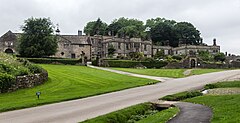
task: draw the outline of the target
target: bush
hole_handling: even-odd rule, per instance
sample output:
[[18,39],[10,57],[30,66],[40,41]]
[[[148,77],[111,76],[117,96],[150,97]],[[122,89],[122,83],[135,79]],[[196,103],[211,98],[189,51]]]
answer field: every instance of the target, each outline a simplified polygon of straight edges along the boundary
[[27,58],[27,60],[29,60],[31,62],[41,64],[66,64],[73,65],[80,64],[81,63],[81,59],[59,59],[45,58]]
[[33,64],[28,64],[27,67],[30,71],[32,73],[42,73],[43,69],[43,68],[37,65]]
[[9,74],[5,73],[0,73],[0,93],[2,93],[7,92],[10,87],[11,89],[11,87],[15,82],[15,77]]
[[162,100],[173,101],[178,101],[183,100],[188,98],[192,98],[198,96],[202,96],[203,94],[199,91],[189,91],[191,92],[186,91],[188,92],[183,92],[171,95],[168,95],[161,98]]
[[14,76],[18,76],[27,75],[30,73],[28,69],[22,66],[20,66],[14,67],[13,65],[9,64],[5,64],[1,63],[0,66],[1,72],[4,73],[10,74]]

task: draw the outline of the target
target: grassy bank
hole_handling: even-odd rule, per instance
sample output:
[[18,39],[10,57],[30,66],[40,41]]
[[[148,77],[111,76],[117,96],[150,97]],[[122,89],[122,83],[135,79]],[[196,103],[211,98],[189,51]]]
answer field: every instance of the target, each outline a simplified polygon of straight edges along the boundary
[[[185,100],[188,102],[196,103],[206,105],[212,108],[213,110],[213,117],[211,121],[213,123],[235,123],[240,122],[239,111],[240,113],[240,94],[237,94],[233,95],[209,95],[201,96]],[[235,81],[233,82],[224,82],[206,85],[205,89],[206,88],[230,88],[228,87],[235,88],[239,88],[240,86],[240,81]]]
[[[44,104],[49,103],[57,102],[81,98],[89,96],[101,94],[114,91],[145,85],[149,83],[157,82],[157,81],[140,78],[127,76],[100,70],[95,69],[82,66],[60,65],[40,65],[49,72],[49,80],[44,84],[33,88],[27,89],[22,89],[15,92],[10,93],[0,94],[0,112],[4,111],[17,109],[26,107],[30,107]],[[37,99],[35,93],[38,91],[42,92],[39,100]]]
[[170,108],[165,110],[159,111],[158,111],[149,103],[145,103],[136,105],[120,110],[104,115],[91,119],[81,122],[82,123],[164,123],[167,121],[176,114],[179,110],[178,108]]
[[[184,71],[188,70],[186,69],[143,69],[127,68],[112,68],[112,69],[128,72],[139,74],[154,76],[162,77],[179,78],[185,77],[184,72]],[[225,69],[192,69],[191,73],[189,74],[192,75],[198,75],[207,73],[223,71]]]

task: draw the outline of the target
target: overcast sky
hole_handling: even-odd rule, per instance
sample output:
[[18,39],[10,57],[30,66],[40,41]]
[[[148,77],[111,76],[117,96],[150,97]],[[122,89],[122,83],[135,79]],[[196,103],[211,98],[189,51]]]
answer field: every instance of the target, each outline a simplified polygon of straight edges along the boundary
[[15,32],[19,32],[21,31],[20,27],[27,18],[32,17],[49,17],[55,25],[58,23],[62,34],[77,34],[77,30],[83,30],[83,29],[87,22],[95,20],[99,17],[105,22],[109,24],[114,19],[121,17],[136,18],[144,21],[150,18],[162,17],[179,21],[186,21],[191,23],[196,26],[199,31],[200,31],[205,43],[212,44],[212,39],[216,38],[218,43],[221,47],[222,52],[228,51],[230,53],[240,54],[240,0],[0,0],[0,35],[2,35],[9,30]]

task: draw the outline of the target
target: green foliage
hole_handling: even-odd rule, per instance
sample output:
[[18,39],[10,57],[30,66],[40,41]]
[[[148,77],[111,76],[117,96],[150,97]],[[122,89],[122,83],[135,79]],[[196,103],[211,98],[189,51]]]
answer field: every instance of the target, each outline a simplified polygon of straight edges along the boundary
[[10,87],[15,83],[15,77],[12,75],[5,73],[0,73],[0,93],[2,93],[7,92]]
[[[83,66],[69,65],[49,65],[51,64],[46,65],[40,64],[44,69],[48,71],[48,81],[44,84],[37,86],[33,88],[23,89],[18,90],[12,93],[0,94],[0,112],[8,110],[12,110],[22,108],[31,107],[44,104],[57,102],[76,99],[92,96],[125,89],[135,87],[146,85],[149,83],[157,82],[158,81],[123,75],[119,74],[91,68]],[[40,100],[36,99],[35,92],[38,91],[42,92]]]
[[191,92],[186,91],[188,92],[183,92],[171,95],[168,95],[161,98],[161,100],[174,101],[178,101],[183,100],[188,98],[192,98],[198,96],[202,96],[203,94],[199,91],[189,91]]
[[86,26],[84,28],[84,33],[86,34],[90,34],[90,36],[99,35],[107,35],[107,27],[108,25],[99,18],[98,17],[97,21],[88,22]]
[[95,122],[100,123],[130,123],[131,121],[135,121],[141,119],[141,115],[145,114],[149,109],[153,109],[152,108],[151,104],[147,103],[143,103],[145,104],[140,104],[123,109],[118,111],[114,112],[101,116],[88,120],[81,122],[82,123],[97,123]]
[[66,64],[73,65],[80,64],[81,63],[81,59],[60,59],[46,58],[27,58],[27,60],[29,60],[31,62],[41,64]]
[[144,36],[144,32],[145,28],[143,24],[145,24],[141,21],[136,19],[130,19],[122,17],[123,18],[116,19],[109,25],[108,30],[111,31],[115,36],[117,33],[119,37],[122,37],[129,36],[130,38],[135,37],[139,37],[139,38]]
[[164,50],[160,50],[159,52],[158,50],[154,56],[155,59],[163,59],[165,57]]
[[176,31],[178,40],[184,41],[184,43],[188,44],[197,45],[201,43],[201,40],[200,33],[191,23],[187,22],[181,22],[177,23],[174,27]]
[[199,50],[198,55],[203,61],[213,61],[213,56],[207,51],[200,51]]
[[140,52],[132,52],[128,54],[128,58],[132,60],[136,60],[139,61],[143,59],[144,58],[144,54]]
[[179,61],[182,60],[182,57],[178,55],[174,55],[173,57],[172,55],[172,59],[175,59]]
[[49,20],[51,19],[41,18],[30,18],[24,21],[25,25],[22,28],[23,33],[21,35],[19,41],[20,41],[19,48],[18,47],[20,55],[24,57],[41,57],[53,55],[56,53],[57,49],[57,42],[56,38],[53,34],[53,26],[51,21]]
[[214,60],[217,61],[221,61],[221,62],[225,61],[226,57],[224,53],[218,53],[214,55]]
[[0,53],[0,93],[5,92],[7,92],[10,87],[14,84],[16,80],[15,78],[18,76],[28,75],[30,74],[37,73],[41,73],[43,70],[40,66],[34,65],[30,63],[26,60],[25,59],[21,59],[17,60],[18,59],[10,55],[8,55],[4,53]]

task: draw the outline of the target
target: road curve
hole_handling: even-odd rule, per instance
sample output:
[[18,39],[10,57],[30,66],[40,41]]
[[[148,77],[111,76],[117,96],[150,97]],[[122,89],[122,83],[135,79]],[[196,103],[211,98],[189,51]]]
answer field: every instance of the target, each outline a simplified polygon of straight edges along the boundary
[[240,70],[230,70],[232,71],[227,71],[211,73],[207,74],[192,76],[184,78],[168,80],[164,82],[153,85],[146,86],[134,88],[116,92],[76,100],[52,104],[36,107],[25,109],[0,113],[0,123],[49,123],[47,122],[54,123],[75,123],[81,121],[101,115],[124,108],[132,105],[149,101],[155,100],[166,95],[201,87],[206,84],[216,82],[230,78],[240,74]]
[[208,107],[203,105],[190,103],[186,102],[179,102],[174,104],[176,106],[181,109],[180,110],[180,111],[177,116],[176,116],[167,122],[168,123],[210,123],[210,121],[212,117],[212,109]]

